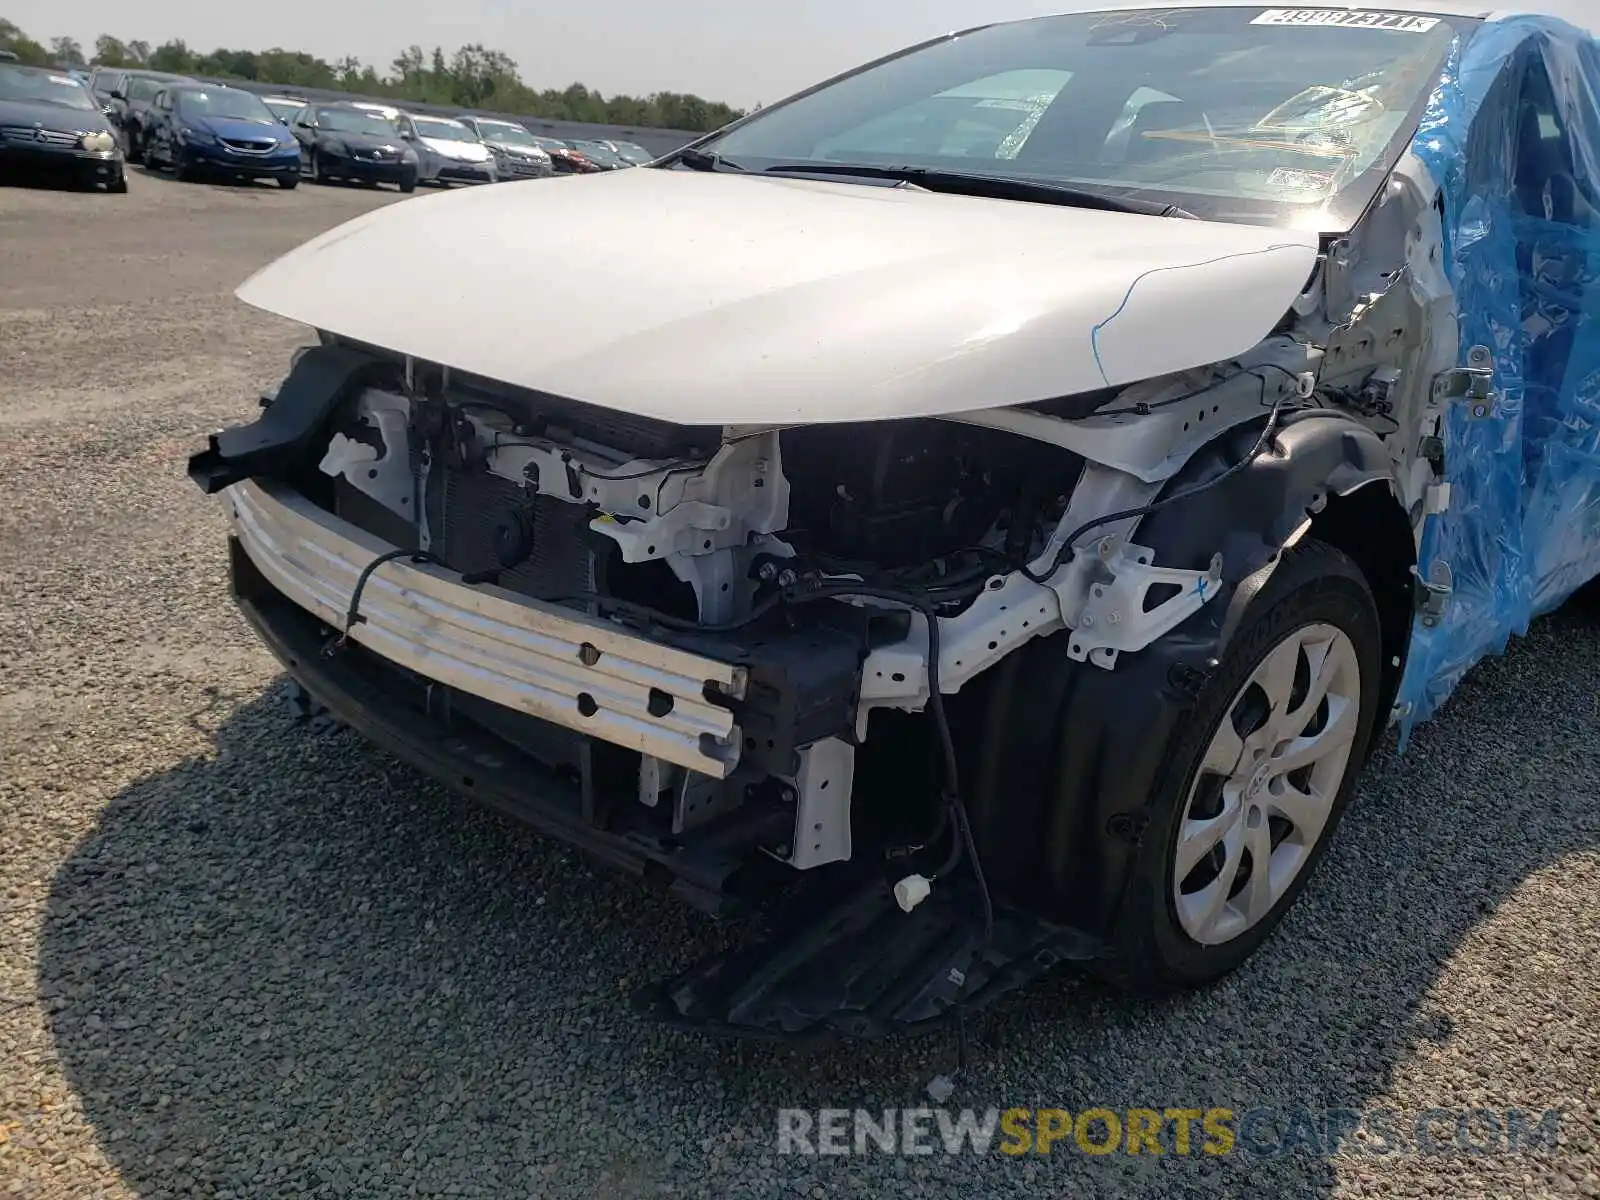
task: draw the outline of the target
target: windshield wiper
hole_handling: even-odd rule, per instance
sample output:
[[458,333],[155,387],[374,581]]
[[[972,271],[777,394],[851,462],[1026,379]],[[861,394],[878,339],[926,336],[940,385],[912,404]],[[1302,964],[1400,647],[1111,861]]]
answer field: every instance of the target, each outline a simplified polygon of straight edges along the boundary
[[713,152],[690,148],[679,151],[675,161],[694,170],[708,172],[723,171],[744,172],[746,168]]
[[763,173],[840,176],[899,181],[920,186],[931,191],[978,197],[1056,204],[1104,211],[1198,220],[1196,215],[1176,205],[1127,197],[1117,197],[1051,182],[911,166],[880,166],[826,163],[793,163],[767,167]]

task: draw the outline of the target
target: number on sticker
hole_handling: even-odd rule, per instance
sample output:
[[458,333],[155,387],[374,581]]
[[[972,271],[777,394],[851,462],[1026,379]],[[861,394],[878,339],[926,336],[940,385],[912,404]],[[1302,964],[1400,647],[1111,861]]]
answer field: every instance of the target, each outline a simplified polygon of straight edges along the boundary
[[1416,33],[1428,33],[1440,23],[1438,18],[1405,14],[1343,10],[1315,9],[1270,9],[1261,13],[1252,23],[1258,25],[1331,27],[1342,28],[1364,28]]

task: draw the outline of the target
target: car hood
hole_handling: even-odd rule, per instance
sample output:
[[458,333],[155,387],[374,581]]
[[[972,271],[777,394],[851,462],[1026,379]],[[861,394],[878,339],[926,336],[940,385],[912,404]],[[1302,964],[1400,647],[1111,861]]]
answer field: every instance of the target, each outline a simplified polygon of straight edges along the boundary
[[422,144],[431,150],[445,157],[474,162],[488,162],[491,156],[487,147],[483,143],[432,138],[421,138]]
[[342,142],[351,147],[365,150],[376,149],[384,149],[399,153],[404,143],[397,134],[385,135],[362,133],[348,133],[335,130],[326,130],[321,133],[329,139]]
[[267,121],[214,117],[194,118],[189,123],[194,127],[203,130],[221,138],[244,140],[264,140],[269,138],[285,143],[292,140],[281,123],[276,120]]
[[538,187],[473,189],[385,207],[322,234],[251,277],[236,293],[246,303],[323,330],[486,377],[647,417],[687,424],[781,424],[929,416],[1002,407],[1119,385],[1240,355],[1268,335],[1309,280],[1319,245],[1316,234],[938,194],[916,189],[652,169],[544,180]]
[[0,99],[0,125],[39,126],[48,130],[80,133],[112,130],[101,111],[73,108],[58,104]]
[[549,159],[549,153],[540,147],[506,142],[492,142],[487,144],[492,151],[502,152],[514,157],[522,157],[534,159]]

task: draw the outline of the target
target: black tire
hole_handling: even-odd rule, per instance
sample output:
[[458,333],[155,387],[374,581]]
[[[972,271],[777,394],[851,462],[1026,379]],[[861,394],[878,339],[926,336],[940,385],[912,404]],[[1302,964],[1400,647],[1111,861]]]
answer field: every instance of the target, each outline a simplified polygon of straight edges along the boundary
[[417,187],[417,180],[413,177],[408,177],[403,179],[399,184],[399,189],[402,193],[407,194],[414,193]]
[[285,190],[293,190],[297,188],[300,181],[298,175],[294,176],[278,176],[277,182],[280,189]]
[[180,150],[173,153],[172,162],[172,169],[175,179],[182,182],[192,182],[196,177],[195,169],[188,162],[185,154]]
[[118,178],[107,185],[107,191],[111,194],[125,194],[129,191],[125,175]]
[[[1254,598],[1225,654],[1186,721],[1177,729],[1164,760],[1169,764],[1150,811],[1152,819],[1140,842],[1126,896],[1113,937],[1113,955],[1097,967],[1102,978],[1131,990],[1158,993],[1207,985],[1234,970],[1266,941],[1310,879],[1330,843],[1359,778],[1376,723],[1382,664],[1382,639],[1376,603],[1357,564],[1337,548],[1310,539],[1287,552],[1262,591]],[[1264,918],[1229,942],[1201,946],[1181,928],[1172,896],[1173,859],[1184,812],[1204,751],[1257,666],[1293,632],[1318,622],[1344,631],[1354,646],[1361,677],[1361,708],[1347,768],[1320,836],[1294,880]]]
[[138,165],[145,160],[145,148],[137,127],[127,132],[126,141],[126,147],[124,156],[127,163]]

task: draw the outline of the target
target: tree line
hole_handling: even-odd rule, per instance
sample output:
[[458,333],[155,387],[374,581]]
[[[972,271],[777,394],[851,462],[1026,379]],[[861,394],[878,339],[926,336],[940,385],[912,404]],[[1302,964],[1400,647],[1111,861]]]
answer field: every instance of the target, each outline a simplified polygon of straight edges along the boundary
[[98,65],[136,68],[305,88],[330,89],[397,100],[496,110],[534,118],[700,131],[717,128],[744,114],[731,106],[690,94],[661,92],[642,97],[622,95],[605,96],[577,82],[564,89],[534,89],[521,80],[516,62],[507,54],[474,42],[448,54],[439,46],[428,52],[413,44],[393,61],[386,73],[349,56],[332,63],[309,53],[278,48],[262,51],[219,49],[199,54],[177,38],[152,47],[148,42],[100,35],[90,53],[73,37],[54,37],[44,44],[33,40],[12,22],[0,17],[0,49],[10,49],[22,63],[70,68]]

